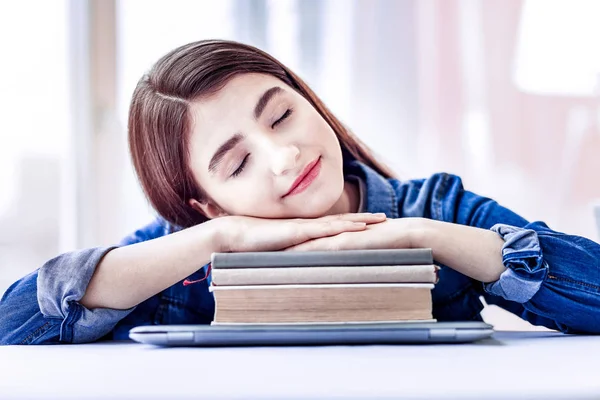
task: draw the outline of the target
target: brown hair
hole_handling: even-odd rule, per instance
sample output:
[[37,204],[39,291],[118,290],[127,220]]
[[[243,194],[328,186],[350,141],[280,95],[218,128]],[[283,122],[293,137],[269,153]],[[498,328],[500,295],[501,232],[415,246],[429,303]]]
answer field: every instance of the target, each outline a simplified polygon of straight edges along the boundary
[[188,199],[205,200],[206,196],[195,182],[189,166],[188,142],[190,130],[189,107],[190,103],[202,97],[211,95],[221,89],[233,76],[243,73],[259,73],[272,75],[287,84],[308,100],[333,129],[341,145],[344,163],[354,159],[366,164],[387,178],[394,176],[387,167],[375,160],[369,149],[349,132],[300,78],[270,55],[254,47],[232,41],[216,40],[205,40],[187,44],[172,51],[158,60],[151,70],[140,79],[134,92],[130,106],[128,126],[129,146],[135,170],[147,197],[157,212],[168,221],[180,227],[189,227],[206,221],[206,218],[188,204]]

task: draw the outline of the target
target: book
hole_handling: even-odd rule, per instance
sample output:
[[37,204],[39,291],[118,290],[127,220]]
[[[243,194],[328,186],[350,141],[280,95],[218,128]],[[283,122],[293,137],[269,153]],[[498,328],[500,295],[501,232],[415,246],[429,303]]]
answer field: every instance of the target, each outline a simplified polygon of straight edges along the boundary
[[432,321],[432,303],[431,290],[437,282],[439,267],[433,264],[432,249],[383,249],[379,250],[350,250],[340,251],[215,253],[211,256],[212,282],[210,289],[214,296],[216,304],[213,324],[236,324],[343,323]]
[[384,266],[316,266],[311,268],[301,267],[288,267],[282,268],[278,267],[262,268],[216,268],[212,270],[212,284],[218,286],[253,285],[315,284],[345,283],[437,283],[439,266],[431,265],[406,265]]
[[295,252],[291,251],[261,252],[219,253],[211,254],[211,264],[213,269],[238,268],[299,267],[330,266],[380,266],[433,264],[433,258],[431,249],[423,249],[390,249],[368,250],[320,251]]
[[244,323],[252,324],[293,323],[337,323],[420,321],[432,321],[432,305],[431,290],[434,284],[338,284],[308,285],[266,285],[244,286],[211,286],[217,305],[213,324]]

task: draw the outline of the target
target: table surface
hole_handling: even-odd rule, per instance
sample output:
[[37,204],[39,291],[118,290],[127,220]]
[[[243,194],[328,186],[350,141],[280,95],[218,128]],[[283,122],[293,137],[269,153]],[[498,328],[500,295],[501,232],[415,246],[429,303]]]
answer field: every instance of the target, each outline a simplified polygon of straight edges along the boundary
[[496,332],[493,338],[470,344],[432,345],[400,345],[218,348],[162,348],[128,342],[48,346],[0,346],[0,398],[46,398],[69,399],[121,398],[159,399],[216,398],[318,398],[333,397],[374,399],[398,397],[407,398],[503,399],[508,398],[600,398],[600,336],[563,335],[555,332]]

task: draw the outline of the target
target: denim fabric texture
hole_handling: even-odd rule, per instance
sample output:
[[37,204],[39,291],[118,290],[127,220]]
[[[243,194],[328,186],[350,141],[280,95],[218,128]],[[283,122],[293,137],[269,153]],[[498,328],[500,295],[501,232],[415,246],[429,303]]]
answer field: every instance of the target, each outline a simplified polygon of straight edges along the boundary
[[[358,162],[350,162],[344,166],[346,174],[358,176],[366,183],[365,209],[370,213],[384,212],[389,218],[422,217],[492,230],[505,240],[501,255],[506,269],[497,282],[483,284],[441,264],[438,283],[432,291],[434,318],[440,321],[481,320],[480,312],[483,307],[479,297],[483,296],[488,304],[495,304],[533,323],[569,333],[600,333],[600,244],[585,238],[553,231],[542,222],[530,222],[492,200],[464,190],[460,177],[443,173],[435,174],[427,179],[402,181],[384,178],[370,168]],[[188,286],[179,282],[129,310],[87,309],[79,303],[101,258],[114,247],[79,250],[63,254],[49,261],[36,271],[20,279],[7,290],[0,302],[0,344],[84,343],[101,339],[116,340],[127,339],[129,329],[141,325],[178,324],[209,324],[213,319],[215,303],[212,295],[208,290],[210,279]],[[170,234],[179,229],[158,218],[121,241],[117,246],[125,246]],[[206,272],[206,266],[199,265],[198,270],[189,279],[200,279]]]

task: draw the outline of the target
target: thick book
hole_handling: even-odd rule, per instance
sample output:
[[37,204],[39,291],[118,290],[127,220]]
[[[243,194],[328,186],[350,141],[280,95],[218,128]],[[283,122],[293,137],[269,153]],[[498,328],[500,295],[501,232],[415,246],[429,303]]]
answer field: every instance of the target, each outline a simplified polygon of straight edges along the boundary
[[395,321],[419,321],[432,319],[432,299],[431,294],[432,284],[353,284],[325,285],[278,285],[244,286],[212,286],[210,290],[214,293],[216,304],[214,324],[241,323],[317,323]]
[[353,283],[437,283],[439,266],[431,265],[406,265],[384,266],[317,266],[309,268],[305,267],[292,267],[282,268],[278,267],[268,268],[217,268],[212,270],[212,284],[219,286],[252,285],[316,284]]
[[218,253],[213,253],[211,257],[211,264],[213,269],[235,268],[300,267],[325,266],[373,266],[412,265],[433,264],[432,249],[420,248],[418,249],[388,249],[366,250],[320,251],[314,251],[296,252],[292,251],[258,252]]

